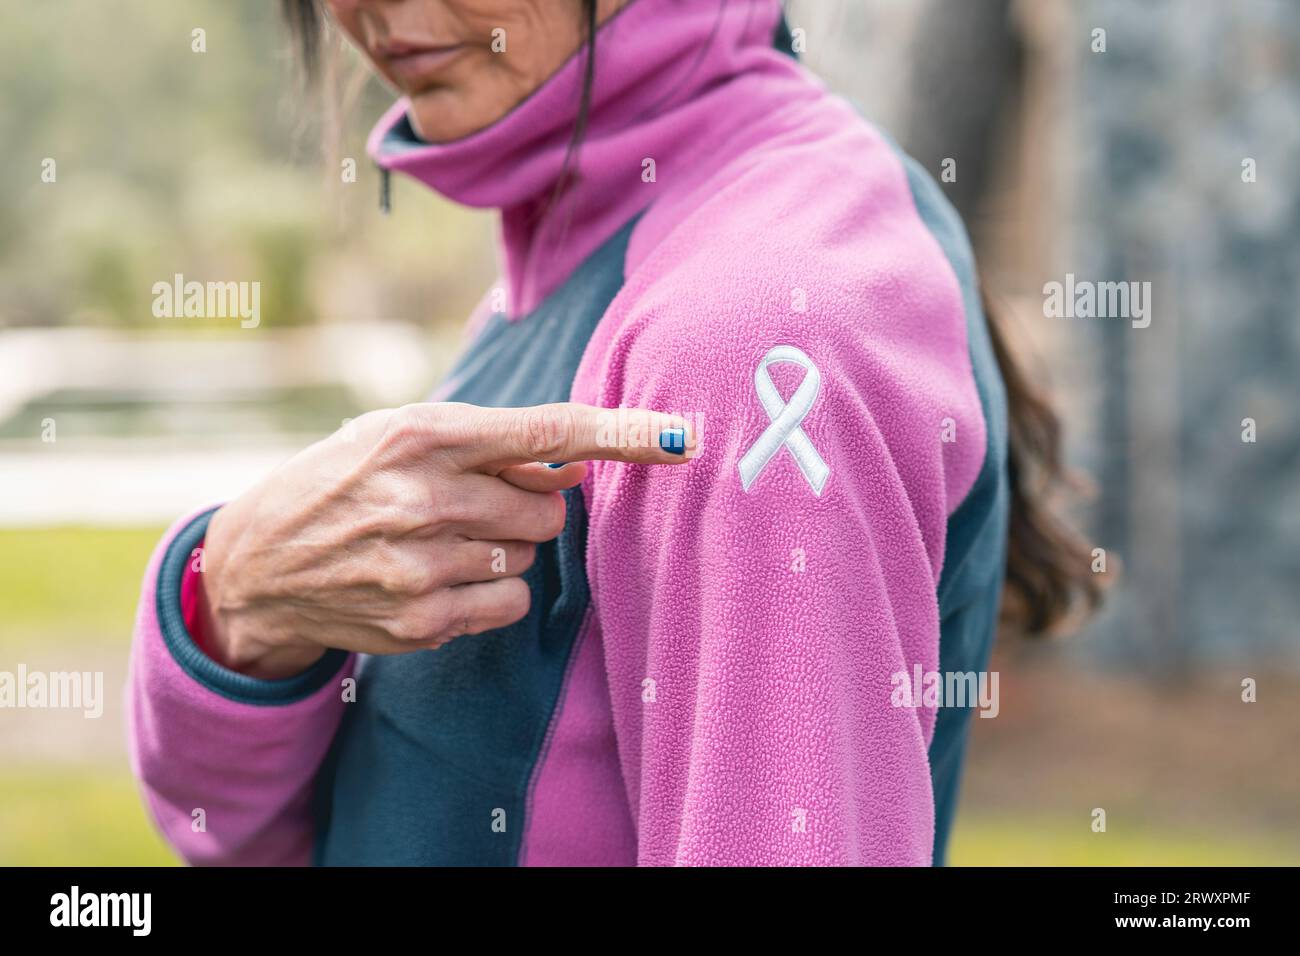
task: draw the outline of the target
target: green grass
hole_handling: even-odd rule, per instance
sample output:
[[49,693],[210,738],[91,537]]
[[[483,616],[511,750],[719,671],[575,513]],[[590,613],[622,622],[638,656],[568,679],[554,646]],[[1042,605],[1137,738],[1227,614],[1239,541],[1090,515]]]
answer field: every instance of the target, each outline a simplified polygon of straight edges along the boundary
[[[0,779],[0,865],[170,865],[177,861],[152,826],[128,771],[96,771],[28,766],[6,771]],[[1059,820],[998,820],[969,814],[959,821],[950,856],[950,865],[1078,865],[1082,866],[1179,865],[1286,865],[1298,862],[1294,847],[1228,832],[1214,838],[1182,831],[1153,829],[1131,832],[1115,827],[1107,834],[1093,834],[1086,825]]]
[[55,636],[73,638],[91,644],[125,644],[129,639],[144,569],[151,553],[165,529],[119,529],[62,527],[25,529],[0,529],[0,646],[14,647]]
[[958,819],[949,852],[949,865],[1025,866],[1245,866],[1296,865],[1300,860],[1300,848],[1295,841],[1279,841],[1256,834],[1191,832],[1154,827],[1126,828],[1111,819],[1108,833],[1092,833],[1088,819],[1068,823],[1059,819],[999,819],[968,815]]
[[178,861],[154,829],[128,769],[89,771],[83,769],[24,766],[9,768],[0,776],[0,865],[173,865]]

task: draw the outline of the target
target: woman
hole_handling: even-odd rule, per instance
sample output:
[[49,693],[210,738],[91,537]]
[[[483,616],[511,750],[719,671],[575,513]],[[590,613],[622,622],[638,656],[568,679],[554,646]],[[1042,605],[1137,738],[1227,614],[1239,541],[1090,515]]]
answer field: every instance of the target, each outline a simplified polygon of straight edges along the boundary
[[327,14],[403,96],[376,127],[369,149],[382,170],[407,174],[463,204],[500,208],[506,308],[480,308],[472,341],[433,403],[373,413],[305,451],[234,502],[178,521],[146,571],[130,682],[134,766],[163,833],[192,863],[605,864],[925,864],[942,859],[971,711],[898,696],[913,673],[981,671],[986,665],[1008,566],[1019,597],[1008,604],[1040,631],[1057,622],[1089,575],[1086,560],[1009,472],[1005,380],[1012,394],[1011,435],[1038,444],[1010,450],[1018,467],[1055,466],[1055,421],[997,364],[964,231],[933,181],[797,64],[777,0],[330,0],[284,0],[310,63]]

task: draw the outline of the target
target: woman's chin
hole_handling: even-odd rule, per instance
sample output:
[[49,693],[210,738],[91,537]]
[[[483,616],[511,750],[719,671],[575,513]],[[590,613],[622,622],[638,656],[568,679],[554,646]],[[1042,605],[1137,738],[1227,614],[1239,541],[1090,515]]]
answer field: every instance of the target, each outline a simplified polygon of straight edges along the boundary
[[430,143],[442,143],[461,139],[485,128],[500,118],[507,110],[496,108],[485,108],[483,104],[470,102],[458,91],[445,88],[408,94],[411,103],[410,122],[416,134],[423,140]]

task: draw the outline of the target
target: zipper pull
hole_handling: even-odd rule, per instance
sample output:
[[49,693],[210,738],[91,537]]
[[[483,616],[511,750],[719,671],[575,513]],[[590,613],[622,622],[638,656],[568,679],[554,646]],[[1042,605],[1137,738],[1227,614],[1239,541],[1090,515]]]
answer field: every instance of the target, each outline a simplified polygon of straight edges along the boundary
[[379,167],[380,173],[380,186],[379,207],[382,214],[387,215],[391,212],[391,193],[390,172],[387,168]]

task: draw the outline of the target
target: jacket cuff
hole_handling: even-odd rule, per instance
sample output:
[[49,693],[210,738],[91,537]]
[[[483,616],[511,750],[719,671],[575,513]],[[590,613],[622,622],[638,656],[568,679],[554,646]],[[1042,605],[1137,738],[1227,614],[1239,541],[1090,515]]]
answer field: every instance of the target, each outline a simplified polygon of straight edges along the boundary
[[347,651],[331,648],[314,664],[299,674],[285,679],[265,680],[251,677],[225,667],[206,655],[197,644],[186,625],[181,601],[182,583],[194,550],[203,542],[210,519],[218,508],[213,508],[199,515],[177,533],[166,549],[160,565],[156,594],[158,624],[165,644],[172,657],[185,673],[211,691],[238,703],[271,706],[290,704],[308,697],[326,685],[343,668],[349,656]]

